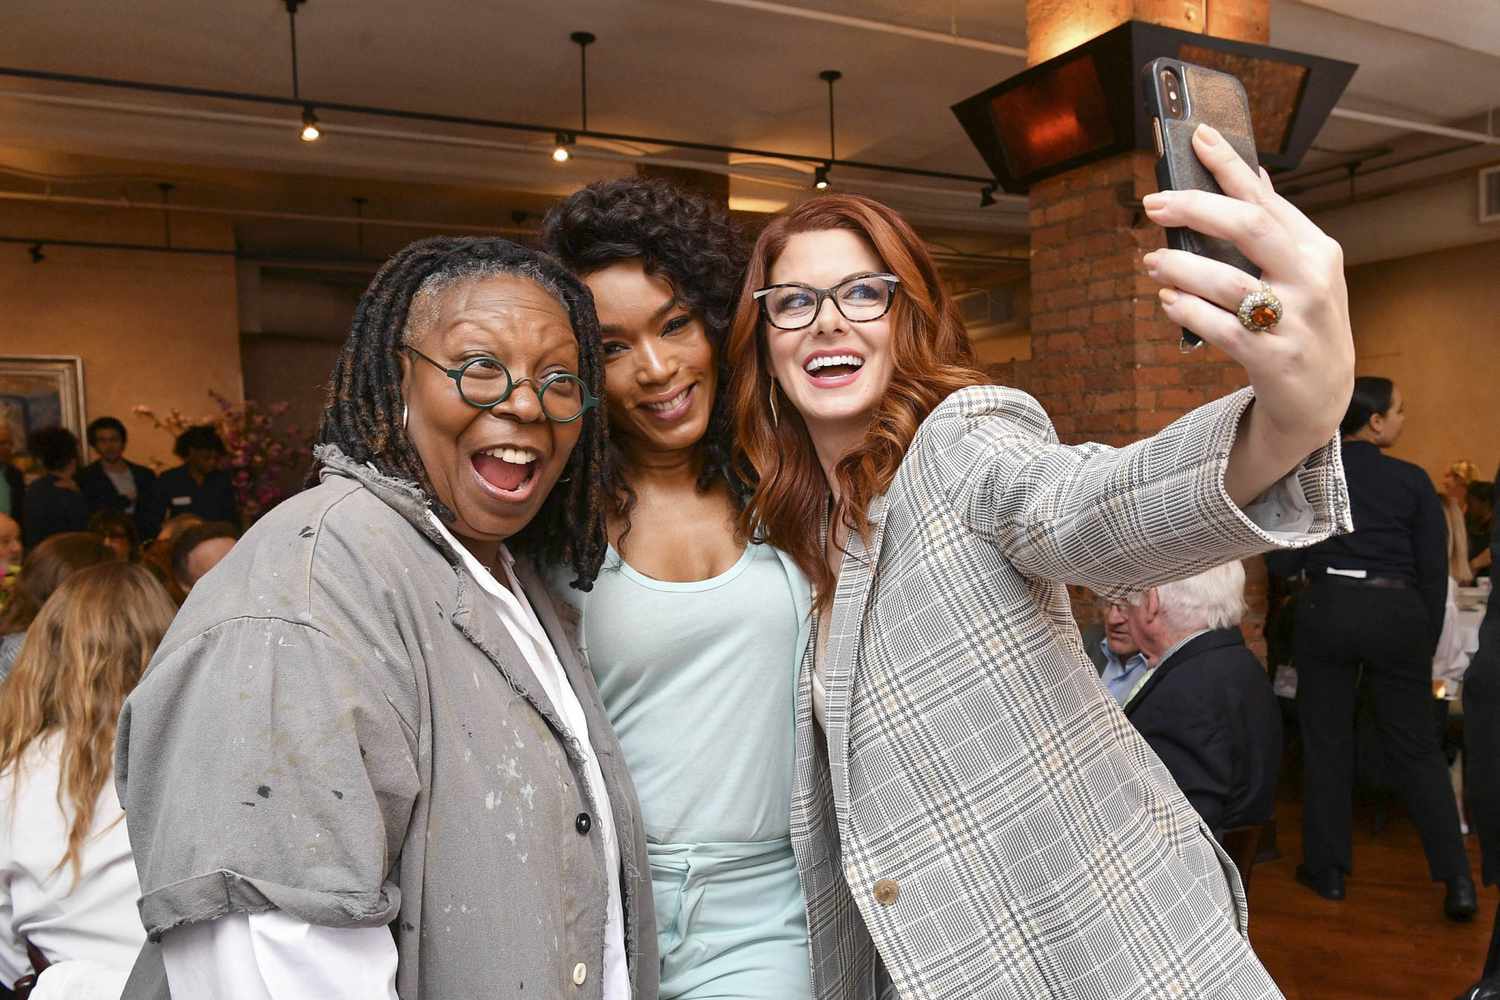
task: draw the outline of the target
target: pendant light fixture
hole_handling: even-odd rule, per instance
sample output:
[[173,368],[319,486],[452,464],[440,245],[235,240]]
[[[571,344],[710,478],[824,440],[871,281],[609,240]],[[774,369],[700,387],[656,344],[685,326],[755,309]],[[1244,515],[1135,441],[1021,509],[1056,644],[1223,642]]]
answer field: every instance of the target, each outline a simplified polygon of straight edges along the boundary
[[819,191],[827,190],[830,185],[830,172],[832,163],[837,161],[835,141],[834,83],[842,77],[841,71],[831,69],[820,72],[819,78],[827,83],[828,93],[829,135],[829,160],[815,169],[814,180],[814,188]]
[[[580,48],[580,98],[581,102],[580,131],[586,132],[588,127],[587,112],[587,47],[596,41],[596,36],[587,31],[578,31],[570,34],[570,40]],[[566,163],[571,157],[571,147],[576,144],[576,136],[570,132],[559,131],[556,135],[552,158],[556,163]]]
[[[297,8],[307,0],[283,0],[289,16],[289,29],[293,92],[293,99],[300,102],[300,81],[296,27]],[[311,103],[303,105],[299,137],[304,142],[313,142],[319,139],[322,135],[317,116]]]

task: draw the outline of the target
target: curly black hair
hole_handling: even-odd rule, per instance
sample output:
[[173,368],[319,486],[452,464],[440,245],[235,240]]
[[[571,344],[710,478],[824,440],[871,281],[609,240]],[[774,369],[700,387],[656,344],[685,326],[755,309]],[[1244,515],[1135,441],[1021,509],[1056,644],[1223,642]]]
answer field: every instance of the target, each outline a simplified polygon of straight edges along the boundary
[[27,447],[31,455],[35,457],[47,473],[61,472],[72,462],[80,458],[79,444],[75,435],[67,429],[59,426],[43,427],[33,432],[28,436]]
[[195,449],[210,450],[220,455],[227,454],[226,446],[214,426],[210,424],[201,424],[188,427],[177,436],[174,443],[174,455],[185,460],[190,452]]
[[[592,298],[587,287],[552,257],[501,238],[437,237],[414,242],[384,264],[358,303],[349,335],[331,374],[318,441],[337,446],[351,461],[371,464],[385,476],[411,483],[424,493],[434,513],[448,521],[454,517],[435,497],[421,460],[401,425],[404,405],[400,352],[408,337],[408,316],[414,304],[456,283],[507,274],[533,279],[566,308],[579,345],[580,377],[594,397],[602,396],[603,370],[599,329]],[[576,575],[573,587],[589,590],[607,551],[604,523],[604,474],[609,430],[603,407],[594,407],[584,416],[582,434],[569,459],[564,478],[552,490],[536,517],[509,543],[541,564],[568,566]],[[308,475],[309,484],[317,482],[317,464]]]
[[[707,490],[716,482],[726,482],[737,506],[742,508],[750,490],[732,461],[732,419],[727,388],[730,372],[726,347],[749,254],[744,236],[721,205],[659,179],[627,178],[592,183],[555,205],[542,222],[542,246],[578,275],[586,275],[622,261],[640,260],[646,272],[667,280],[679,302],[701,320],[716,356],[718,389],[702,446],[704,461],[697,488]],[[611,451],[607,478],[616,515],[628,520],[635,496],[622,475],[618,453]]]

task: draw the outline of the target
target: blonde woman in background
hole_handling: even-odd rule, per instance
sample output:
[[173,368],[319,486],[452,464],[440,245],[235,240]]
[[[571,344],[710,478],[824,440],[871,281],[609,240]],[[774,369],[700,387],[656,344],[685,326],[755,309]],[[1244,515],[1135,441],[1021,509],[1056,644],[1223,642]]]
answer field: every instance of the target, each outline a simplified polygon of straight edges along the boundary
[[[1433,659],[1434,692],[1438,692],[1448,685],[1461,681],[1470,661],[1458,632],[1457,588],[1473,585],[1474,574],[1470,559],[1465,509],[1469,484],[1475,476],[1474,464],[1461,459],[1450,466],[1444,477],[1440,492],[1447,533],[1448,584],[1441,633]],[[1447,719],[1446,702],[1438,702],[1439,719]]]
[[1465,572],[1452,574],[1462,585],[1489,571],[1492,557],[1488,542],[1493,503],[1493,483],[1479,480],[1476,466],[1466,458],[1453,463],[1445,475],[1441,491],[1450,532],[1459,536],[1465,543],[1462,549],[1450,548],[1450,558],[1462,557],[1465,562]]
[[1462,512],[1467,506],[1467,486],[1477,478],[1477,469],[1473,462],[1466,459],[1460,459],[1451,465],[1445,474],[1441,491],[1445,499],[1458,507]]
[[140,892],[123,815],[111,776],[116,722],[124,699],[140,679],[176,610],[164,589],[145,568],[122,562],[106,562],[75,571],[46,601],[29,630],[12,674],[0,690],[0,982],[13,989],[18,979],[39,972],[31,1000],[114,1000],[119,997],[145,936],[135,905]]
[[[1468,665],[1469,660],[1458,631],[1457,588],[1472,585],[1474,578],[1470,563],[1464,516],[1445,493],[1442,504],[1448,535],[1447,544],[1448,580],[1442,628],[1433,659],[1434,692],[1439,692],[1447,685],[1461,680]],[[1439,703],[1440,717],[1445,719],[1447,714],[1446,703]]]
[[1468,547],[1468,535],[1465,513],[1467,506],[1469,484],[1475,479],[1475,466],[1469,460],[1459,460],[1450,466],[1444,477],[1442,489],[1443,509],[1448,531],[1448,550],[1449,576],[1459,586],[1468,586],[1473,580]]

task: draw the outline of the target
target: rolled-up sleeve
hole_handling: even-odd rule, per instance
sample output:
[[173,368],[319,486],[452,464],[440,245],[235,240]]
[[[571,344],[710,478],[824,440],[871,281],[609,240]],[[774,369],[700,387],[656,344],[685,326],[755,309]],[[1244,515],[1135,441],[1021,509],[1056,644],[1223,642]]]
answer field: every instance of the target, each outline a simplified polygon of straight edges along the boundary
[[304,624],[273,618],[231,619],[177,645],[156,661],[126,703],[117,732],[116,778],[142,887],[141,918],[152,941],[172,928],[239,912],[281,911],[315,926],[372,927],[392,921],[399,909],[399,891],[390,878],[419,788],[414,728],[396,711],[373,671],[323,632]]
[[1333,438],[1243,510],[1228,496],[1224,477],[1241,420],[1254,398],[1248,388],[1197,409],[1150,437],[1120,449],[1096,444],[1060,445],[1047,415],[1036,401],[1019,390],[987,385],[954,393],[925,423],[918,441],[924,476],[931,477],[933,491],[945,497],[966,528],[997,545],[1021,574],[1034,578],[1083,585],[1111,597],[1192,574],[1221,563],[1272,549],[1304,546],[1353,529],[1339,447]]

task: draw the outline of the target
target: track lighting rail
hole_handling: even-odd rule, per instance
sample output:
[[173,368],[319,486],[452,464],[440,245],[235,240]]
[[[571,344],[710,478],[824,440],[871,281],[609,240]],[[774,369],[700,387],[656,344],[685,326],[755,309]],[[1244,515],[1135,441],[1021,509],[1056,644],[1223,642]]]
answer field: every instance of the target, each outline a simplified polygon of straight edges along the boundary
[[568,127],[554,124],[537,124],[474,116],[429,112],[342,102],[318,101],[258,93],[11,67],[0,67],[0,77],[135,92],[227,101],[297,109],[300,114],[306,107],[314,106],[323,113],[344,113],[389,119],[464,126],[554,136],[562,132],[574,137],[776,159],[790,162],[967,183],[982,186],[993,184],[993,177],[902,166],[738,146]]

